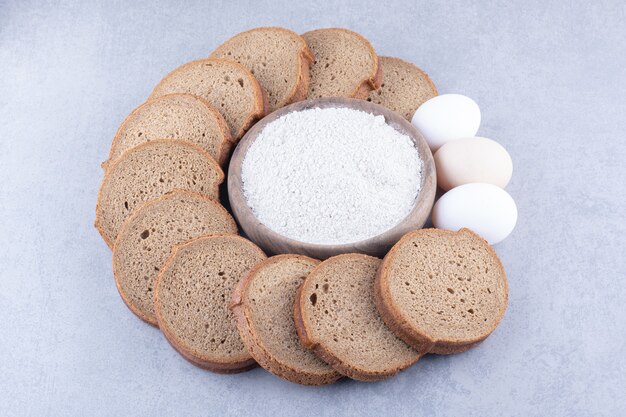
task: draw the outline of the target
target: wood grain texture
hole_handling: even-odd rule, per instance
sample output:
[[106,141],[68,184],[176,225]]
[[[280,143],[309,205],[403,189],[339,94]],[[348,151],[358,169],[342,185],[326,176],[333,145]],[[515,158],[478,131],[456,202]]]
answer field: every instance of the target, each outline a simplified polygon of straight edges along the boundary
[[[362,100],[342,98],[324,98],[320,99],[303,101],[282,108],[268,115],[252,127],[239,143],[231,159],[227,182],[229,199],[234,216],[247,236],[269,254],[296,253],[319,259],[324,259],[342,253],[361,253],[381,257],[407,232],[421,228],[426,221],[432,209],[436,190],[436,171],[431,151],[420,133],[400,115],[379,105]],[[258,220],[248,205],[244,195],[241,177],[242,164],[247,151],[266,125],[290,112],[316,108],[349,108],[383,116],[388,124],[398,131],[410,137],[414,142],[423,162],[421,188],[412,211],[396,226],[377,236],[356,242],[344,244],[316,244],[302,242],[285,237],[267,227]]]

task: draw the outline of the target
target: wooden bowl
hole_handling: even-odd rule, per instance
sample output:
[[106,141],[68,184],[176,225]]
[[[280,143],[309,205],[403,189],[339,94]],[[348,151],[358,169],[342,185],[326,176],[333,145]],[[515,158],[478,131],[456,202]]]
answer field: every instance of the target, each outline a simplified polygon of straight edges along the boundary
[[[247,237],[258,245],[268,254],[294,253],[306,255],[318,259],[324,259],[342,253],[361,253],[381,257],[407,232],[421,228],[426,221],[432,209],[436,188],[436,171],[431,151],[421,134],[399,114],[376,104],[362,100],[339,98],[323,98],[298,102],[282,108],[268,115],[253,126],[241,140],[235,150],[230,163],[227,184],[230,204],[235,217]],[[353,243],[339,244],[317,244],[302,242],[283,236],[267,227],[258,220],[248,205],[243,192],[241,176],[242,163],[248,149],[267,124],[291,112],[304,110],[311,108],[349,108],[363,111],[376,115],[383,115],[387,123],[398,131],[410,137],[415,143],[423,163],[421,183],[421,188],[411,212],[394,227],[376,236]]]

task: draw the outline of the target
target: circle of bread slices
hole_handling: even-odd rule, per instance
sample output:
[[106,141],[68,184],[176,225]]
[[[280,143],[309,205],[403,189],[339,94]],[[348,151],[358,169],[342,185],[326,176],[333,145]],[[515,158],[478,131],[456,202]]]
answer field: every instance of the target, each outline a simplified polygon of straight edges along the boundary
[[238,234],[237,224],[220,200],[220,186],[234,146],[251,126],[270,112],[297,101],[326,97],[345,97],[367,100],[389,108],[409,120],[418,106],[438,93],[430,77],[418,67],[395,57],[378,57],[372,45],[362,35],[343,28],[314,29],[301,35],[280,27],[261,27],[245,31],[223,42],[206,58],[191,61],[171,71],[157,84],[145,103],[133,110],[123,121],[112,141],[96,206],[96,227],[113,253],[113,271],[118,291],[129,309],[143,321],[160,328],[168,342],[189,362],[217,373],[237,373],[259,366],[288,381],[308,385],[330,384],[344,377],[367,381],[385,379],[412,365],[426,353],[447,354],[464,351],[482,342],[496,328],[506,310],[508,291],[505,272],[494,250],[481,237],[466,229],[456,232],[431,229],[412,231],[399,240],[382,260],[362,254],[344,254],[321,261],[297,254],[284,254],[268,257],[258,246]]

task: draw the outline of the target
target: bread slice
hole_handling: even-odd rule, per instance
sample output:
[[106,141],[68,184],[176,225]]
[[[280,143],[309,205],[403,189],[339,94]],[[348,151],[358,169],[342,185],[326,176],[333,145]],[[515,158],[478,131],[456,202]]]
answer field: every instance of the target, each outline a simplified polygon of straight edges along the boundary
[[205,59],[190,62],[179,67],[166,76],[155,88],[150,96],[150,99],[173,93],[188,93],[203,98],[219,111],[227,122],[233,139],[239,140],[251,125],[266,114],[268,106],[264,91],[256,79],[247,68],[237,62],[220,59]]
[[132,211],[146,202],[176,189],[195,191],[212,198],[218,198],[218,187],[224,179],[223,171],[208,153],[198,146],[185,141],[163,140],[155,140],[140,145],[125,152],[107,171],[99,190],[95,225],[106,242],[111,248],[123,222],[131,215]]
[[170,94],[148,101],[134,110],[128,115],[119,128],[112,142],[108,161],[102,164],[104,169],[122,155],[126,150],[146,142],[157,139],[166,139],[187,140],[205,149],[222,167],[227,160],[231,146],[232,139],[227,125],[220,113],[216,110],[204,99],[188,94]]
[[418,107],[424,102],[437,95],[437,91],[435,85],[426,73],[416,66],[398,58],[380,56],[379,58],[381,67],[384,74],[384,81],[378,89],[370,92],[367,100],[383,106],[395,111],[400,114],[410,122]]
[[243,238],[235,235],[209,235],[194,239],[175,248],[165,264],[157,280],[155,298],[155,311],[159,326],[168,340],[177,351],[192,363],[209,370],[222,373],[234,373],[249,369],[256,364],[243,344],[238,333],[234,315],[227,306],[236,283],[257,264],[267,258],[256,245]]
[[237,234],[237,227],[231,215],[217,202],[195,192],[177,190],[149,202],[134,211],[132,215],[124,222],[117,237],[113,250],[113,271],[119,293],[129,308],[141,319],[153,325],[157,324],[154,308],[154,287],[158,273],[175,245],[180,244],[193,238],[208,234]]
[[371,44],[362,36],[349,30],[337,28],[328,28],[309,31],[302,35],[314,55],[315,59],[310,68],[310,80],[307,98],[312,99],[337,96],[362,99],[366,99],[370,91],[380,87],[383,75],[377,56]]
[[310,351],[302,346],[297,335],[293,316],[295,299],[297,290],[311,270],[320,262],[301,255],[279,255],[270,258],[256,266],[237,286],[233,294],[231,306],[237,320],[237,326],[245,346],[256,361],[268,371],[291,382],[308,385],[319,385],[332,383],[342,376]]
[[396,334],[416,349],[441,354],[461,352],[470,348],[484,340],[498,325],[507,306],[508,292],[505,272],[496,254],[486,241],[467,228],[456,232],[434,229],[424,229],[412,232],[404,236],[385,257],[377,276],[375,288],[376,304],[384,320]]
[[332,257],[318,265],[308,276],[299,290],[295,305],[295,319],[297,331],[302,343],[339,372],[354,379],[366,381],[384,379],[411,365],[420,358],[421,353],[414,350],[397,337],[383,322],[374,304],[373,289],[376,272],[381,261],[377,258],[359,254],[348,254]]
[[261,84],[268,96],[270,112],[291,103],[304,99],[308,93],[309,75],[309,66],[313,61],[313,56],[303,38],[291,30],[277,27],[261,27],[237,34],[220,46],[211,54],[210,58],[222,58],[236,61],[248,68]]

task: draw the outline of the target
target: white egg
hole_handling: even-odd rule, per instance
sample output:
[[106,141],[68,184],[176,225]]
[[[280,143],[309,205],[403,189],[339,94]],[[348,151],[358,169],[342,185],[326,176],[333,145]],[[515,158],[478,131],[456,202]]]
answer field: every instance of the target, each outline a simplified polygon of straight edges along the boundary
[[438,186],[445,190],[449,190],[460,185],[480,182],[494,184],[504,189],[511,179],[513,168],[511,157],[504,147],[491,139],[475,137],[451,141],[442,146],[434,155],[434,160],[436,165]]
[[443,94],[432,98],[422,104],[416,111],[412,119],[412,123],[422,134],[429,145],[432,151],[436,151],[439,147],[452,140],[475,136],[479,128],[481,119],[481,112],[476,102],[470,98],[466,96],[458,94]]
[[438,228],[453,231],[457,231],[463,228],[469,228],[480,235],[491,244],[495,244],[505,239],[513,230],[517,221],[518,214],[516,204],[510,195],[502,189],[494,185],[485,183],[472,183],[462,185],[452,189],[443,195],[436,203],[433,209],[432,216],[433,225]]

